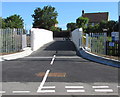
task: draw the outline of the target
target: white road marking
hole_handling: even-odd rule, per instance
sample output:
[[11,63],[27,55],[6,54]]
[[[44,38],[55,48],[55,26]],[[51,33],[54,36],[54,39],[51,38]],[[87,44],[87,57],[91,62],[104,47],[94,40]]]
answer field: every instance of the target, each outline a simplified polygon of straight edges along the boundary
[[113,92],[113,90],[111,89],[95,89],[95,92]]
[[67,92],[85,92],[85,90],[67,90]]
[[85,88],[82,86],[65,86],[65,88]]
[[51,58],[53,57],[26,57],[23,59],[46,59]]
[[[41,57],[26,57],[23,59],[43,59],[52,58],[54,58],[50,56],[46,57],[45,56]],[[75,58],[79,58],[81,57],[73,56],[56,56],[56,58],[63,58],[67,59],[66,58],[68,59],[73,58],[71,59]]]
[[6,93],[6,91],[0,91],[0,94]]
[[92,86],[92,88],[109,88],[109,86]]
[[51,70],[47,70],[43,79],[39,87],[38,88],[37,92],[40,92],[43,87],[44,84],[50,71]]
[[13,93],[30,93],[30,91],[13,91]]
[[54,55],[52,59],[50,64],[52,65],[55,59],[56,55]]
[[55,90],[42,90],[37,93],[48,93],[55,92]]
[[41,88],[45,89],[51,89],[56,87],[54,86],[45,86]]
[[117,86],[117,88],[120,88],[120,86]]

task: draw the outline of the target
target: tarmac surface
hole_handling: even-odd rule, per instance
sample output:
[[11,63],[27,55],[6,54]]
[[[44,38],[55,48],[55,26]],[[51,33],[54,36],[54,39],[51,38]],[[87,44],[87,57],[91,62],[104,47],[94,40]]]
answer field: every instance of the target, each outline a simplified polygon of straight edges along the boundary
[[118,83],[118,77],[119,73],[118,72],[118,68],[113,67],[102,64],[101,64],[84,59],[79,55],[77,54],[76,49],[74,45],[71,41],[66,41],[59,39],[45,45],[38,50],[34,52],[29,56],[15,60],[5,61],[2,62],[2,91],[0,91],[3,96],[1,97],[118,97],[119,92],[118,91],[120,87]]

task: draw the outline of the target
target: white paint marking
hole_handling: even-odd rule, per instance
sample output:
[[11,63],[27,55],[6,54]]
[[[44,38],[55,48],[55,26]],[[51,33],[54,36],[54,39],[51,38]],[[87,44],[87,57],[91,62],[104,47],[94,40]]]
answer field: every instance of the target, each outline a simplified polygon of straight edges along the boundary
[[30,91],[13,91],[13,93],[30,93]]
[[67,90],[67,92],[85,92],[85,90]]
[[49,92],[55,92],[55,90],[42,90],[37,93],[47,93],[45,92],[49,93],[47,92],[51,93]]
[[117,88],[120,88],[120,86],[117,86]]
[[52,65],[55,59],[56,55],[54,55],[52,59],[50,64]]
[[53,57],[26,57],[23,59],[46,59],[51,58]]
[[85,88],[82,86],[65,86],[65,88]]
[[43,79],[39,87],[38,88],[37,92],[40,92],[43,87],[44,84],[50,71],[51,70],[47,70]]
[[6,93],[6,91],[0,91],[0,94]]
[[92,86],[92,88],[109,88],[109,86]]
[[45,86],[41,88],[45,89],[51,89],[56,87],[54,86]]
[[95,92],[113,92],[113,90],[111,89],[95,89]]
[[[23,59],[43,59],[54,58],[50,56],[46,57],[45,56],[41,57],[26,57]],[[64,56],[56,56],[56,58],[60,58],[71,59],[75,58],[79,58],[81,57],[73,56],[66,56],[68,57]]]

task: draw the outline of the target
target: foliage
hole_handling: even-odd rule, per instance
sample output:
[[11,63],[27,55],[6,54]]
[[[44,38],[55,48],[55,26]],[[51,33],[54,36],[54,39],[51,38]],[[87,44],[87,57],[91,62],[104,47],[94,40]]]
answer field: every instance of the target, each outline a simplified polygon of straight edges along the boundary
[[41,8],[37,8],[34,10],[34,14],[32,16],[34,20],[33,19],[34,23],[33,21],[33,27],[36,28],[41,28],[50,30],[52,26],[56,26],[54,25],[58,23],[57,18],[58,14],[55,10],[55,7],[49,6],[44,6],[44,7],[42,10]]
[[76,24],[78,28],[82,28],[80,27],[85,28],[85,25],[88,24],[89,20],[88,18],[84,17],[80,17],[76,19]]
[[67,29],[68,31],[72,31],[76,29],[77,27],[76,28],[76,23],[70,22],[72,23],[68,23],[67,25]]
[[113,28],[114,31],[119,32],[119,28],[120,26],[119,22],[116,22],[116,23]]
[[50,30],[54,32],[55,31],[59,32],[63,30],[61,28],[52,26],[50,29]]
[[[22,17],[19,17],[21,16],[16,14],[11,16],[10,16],[3,20],[3,28],[5,25],[5,28],[23,28],[24,27],[24,23]],[[4,25],[4,23],[5,23],[5,24]]]
[[1,16],[0,18],[0,28],[5,28],[5,22],[3,18]]
[[108,36],[111,36],[111,32],[116,31],[118,31],[118,23],[116,21],[110,20],[112,21],[102,21],[98,24],[94,25],[96,26],[88,25],[84,30],[84,32],[87,33],[103,33],[104,31],[102,30],[107,29],[107,31],[106,31]]

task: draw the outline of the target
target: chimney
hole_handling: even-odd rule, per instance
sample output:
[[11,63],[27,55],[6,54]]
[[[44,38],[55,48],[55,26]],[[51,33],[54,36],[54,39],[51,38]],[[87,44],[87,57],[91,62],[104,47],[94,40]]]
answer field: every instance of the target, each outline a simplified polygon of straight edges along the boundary
[[82,15],[84,15],[84,10],[82,10]]

